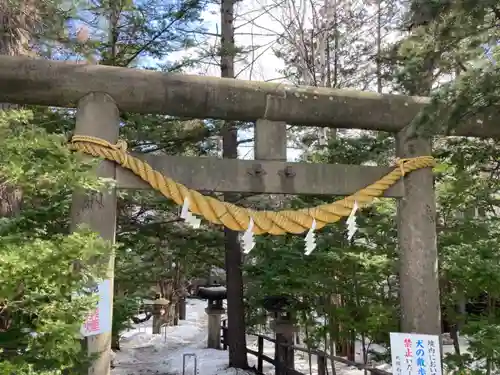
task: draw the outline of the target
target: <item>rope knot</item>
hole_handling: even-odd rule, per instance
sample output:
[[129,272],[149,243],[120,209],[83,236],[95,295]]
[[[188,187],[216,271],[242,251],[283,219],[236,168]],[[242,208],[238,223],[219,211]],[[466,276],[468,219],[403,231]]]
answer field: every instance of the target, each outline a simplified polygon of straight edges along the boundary
[[71,145],[75,145],[77,143],[87,144],[103,147],[115,151],[118,157],[117,161],[123,165],[127,165],[128,163],[127,143],[123,140],[118,140],[116,144],[113,144],[103,139],[97,137],[81,135],[76,135],[71,138],[70,143]]
[[397,158],[396,163],[400,170],[402,177],[406,176],[405,175],[405,172],[404,167],[405,163],[406,163],[412,160],[412,158]]
[[126,141],[124,140],[118,140],[118,141],[115,146],[114,144],[113,146],[116,150],[120,150],[121,151],[126,152],[128,147]]
[[89,143],[105,147],[113,150],[127,152],[127,145],[126,141],[122,140],[118,140],[117,144],[113,144],[103,139],[97,137],[80,135],[76,135],[71,138],[70,143],[82,142],[83,143]]
[[406,173],[405,168],[405,164],[411,162],[413,165],[409,171],[416,169],[428,167],[433,167],[437,164],[433,156],[417,156],[419,157],[407,158],[397,158],[396,163],[400,170],[402,177],[404,177]]

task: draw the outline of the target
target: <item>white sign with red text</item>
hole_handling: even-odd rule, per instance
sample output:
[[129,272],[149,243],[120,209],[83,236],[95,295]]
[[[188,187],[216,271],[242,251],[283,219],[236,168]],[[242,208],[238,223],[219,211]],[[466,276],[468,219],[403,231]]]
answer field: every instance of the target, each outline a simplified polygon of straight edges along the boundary
[[112,327],[111,320],[112,322],[111,299],[111,280],[104,280],[97,285],[98,302],[96,307],[88,316],[81,328],[81,334],[85,337],[97,335],[111,331]]

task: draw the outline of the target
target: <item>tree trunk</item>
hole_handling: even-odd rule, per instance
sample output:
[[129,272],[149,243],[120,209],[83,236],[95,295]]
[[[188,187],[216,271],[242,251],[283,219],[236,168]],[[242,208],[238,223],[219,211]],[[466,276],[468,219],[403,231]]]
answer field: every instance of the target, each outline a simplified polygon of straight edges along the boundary
[[[0,35],[0,55],[16,56],[29,54],[26,48],[30,39],[33,26],[29,20],[36,21],[37,14],[36,7],[28,1],[17,4],[11,4],[4,0],[0,0],[0,27],[2,31]],[[11,217],[17,215],[21,210],[22,191],[16,187],[5,183],[0,175],[0,217]],[[4,304],[0,303],[0,332],[4,332],[9,329],[12,321],[12,316],[8,308],[4,308]],[[8,103],[0,103],[0,111],[19,108],[19,106]]]
[[[228,333],[229,355],[229,366],[243,369],[248,368],[246,345],[245,319],[243,299],[242,256],[237,232],[224,228],[224,232],[227,296]],[[222,0],[221,5],[221,77],[234,78],[234,55],[235,51],[233,18],[234,8],[234,0]],[[235,122],[226,121],[223,128],[223,158],[237,158],[237,131]],[[234,201],[236,197],[232,194],[226,194],[223,198],[227,201]]]
[[383,25],[382,24],[382,0],[378,0],[377,5],[377,30],[376,43],[377,47],[376,58],[376,70],[377,88],[377,92],[382,93],[383,84],[382,77],[382,66],[381,62],[382,48],[382,35],[381,33]]
[[[27,49],[31,36],[31,31],[34,27],[32,23],[37,21],[37,14],[36,7],[34,2],[28,1],[12,4],[4,0],[0,0],[0,7],[1,11],[0,20],[0,25],[2,32],[0,35],[0,54],[9,56],[28,55],[30,51]],[[0,217],[10,217],[19,213],[22,196],[22,192],[15,187],[4,184],[0,175]],[[17,105],[6,103],[0,103],[0,111],[18,108]]]
[[119,334],[117,334],[113,333],[112,337],[111,348],[114,351],[120,351],[120,345]]
[[179,320],[186,320],[186,298],[184,297],[180,299],[179,303],[179,307],[178,314]]

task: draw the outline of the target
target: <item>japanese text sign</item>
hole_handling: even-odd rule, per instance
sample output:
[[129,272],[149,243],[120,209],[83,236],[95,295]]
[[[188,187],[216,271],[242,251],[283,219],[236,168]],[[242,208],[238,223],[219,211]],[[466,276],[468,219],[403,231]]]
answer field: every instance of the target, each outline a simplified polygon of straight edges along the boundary
[[390,332],[390,339],[393,375],[442,375],[441,366],[441,357],[439,336],[435,335],[412,334],[402,333],[394,333]]
[[111,320],[112,316],[111,305],[111,280],[105,280],[97,285],[98,303],[95,309],[91,311],[81,328],[81,333],[84,337],[96,335],[111,331]]

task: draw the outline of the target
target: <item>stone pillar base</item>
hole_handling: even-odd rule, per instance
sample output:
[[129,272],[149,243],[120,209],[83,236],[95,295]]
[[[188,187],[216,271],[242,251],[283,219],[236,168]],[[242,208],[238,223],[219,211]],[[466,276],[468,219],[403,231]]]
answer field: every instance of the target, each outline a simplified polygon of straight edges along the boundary
[[208,330],[207,347],[209,348],[221,350],[221,316],[225,313],[225,309],[212,309],[208,308],[204,310],[208,316]]

